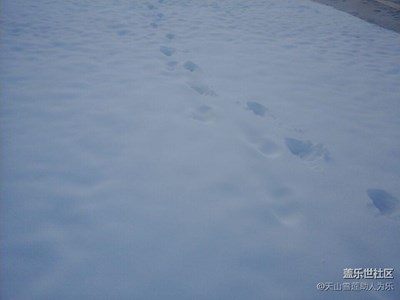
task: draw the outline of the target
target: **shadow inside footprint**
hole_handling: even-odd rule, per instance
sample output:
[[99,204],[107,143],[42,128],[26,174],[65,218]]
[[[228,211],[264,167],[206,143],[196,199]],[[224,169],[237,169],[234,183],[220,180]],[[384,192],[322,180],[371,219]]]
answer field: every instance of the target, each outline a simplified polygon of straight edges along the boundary
[[400,206],[400,201],[396,198],[384,190],[380,189],[369,189],[368,188],[367,193],[369,197],[372,201],[374,206],[379,210],[382,215],[390,215],[394,213]]
[[171,33],[167,33],[165,36],[166,38],[172,40],[170,39],[174,39],[175,35]]
[[167,56],[171,56],[176,50],[175,48],[163,46],[160,46],[160,50],[163,54]]
[[285,141],[287,147],[291,153],[295,155],[304,160],[313,161],[321,158],[328,162],[329,159],[329,151],[321,144],[314,144],[309,141],[303,141],[296,139],[290,138],[286,138]]
[[246,109],[251,111],[256,115],[260,116],[264,116],[266,114],[267,110],[267,108],[261,104],[257,102],[247,102],[247,104]]
[[199,70],[198,64],[197,66],[194,62],[190,61],[186,61],[183,66],[185,69],[191,72],[193,72]]
[[190,87],[196,91],[198,93],[202,95],[209,96],[217,96],[217,94],[211,89],[208,86],[199,84],[200,85],[190,85]]
[[153,10],[156,8],[153,4],[149,3],[146,4],[148,5],[146,5],[148,9]]

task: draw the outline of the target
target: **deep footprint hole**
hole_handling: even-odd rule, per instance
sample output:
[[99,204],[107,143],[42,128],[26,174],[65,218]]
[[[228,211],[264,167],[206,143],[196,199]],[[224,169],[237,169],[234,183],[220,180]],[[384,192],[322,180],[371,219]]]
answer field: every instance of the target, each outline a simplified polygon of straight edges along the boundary
[[372,201],[373,205],[379,210],[381,214],[385,215],[389,215],[393,213],[397,210],[400,205],[400,201],[392,195],[382,189],[369,189],[368,188],[367,193],[369,197]]
[[247,103],[246,109],[251,111],[256,115],[260,116],[264,116],[266,114],[267,110],[267,108],[261,104],[257,102],[250,102],[252,101],[248,102]]
[[170,56],[175,53],[176,49],[175,51],[175,48],[163,46],[160,46],[160,50],[164,55],[169,56]]
[[185,69],[191,72],[193,72],[199,70],[198,64],[197,66],[194,62],[190,61],[186,61],[183,66]]
[[330,161],[331,157],[329,151],[321,144],[314,144],[309,141],[304,141],[296,139],[290,138],[286,138],[285,141],[287,147],[292,154],[297,156],[302,159],[306,160],[311,161],[322,158],[326,161]]
[[285,142],[290,152],[295,155],[301,158],[303,158],[309,155],[312,151],[313,146],[311,142],[308,141],[306,142],[299,140],[291,138],[287,138],[286,137]]

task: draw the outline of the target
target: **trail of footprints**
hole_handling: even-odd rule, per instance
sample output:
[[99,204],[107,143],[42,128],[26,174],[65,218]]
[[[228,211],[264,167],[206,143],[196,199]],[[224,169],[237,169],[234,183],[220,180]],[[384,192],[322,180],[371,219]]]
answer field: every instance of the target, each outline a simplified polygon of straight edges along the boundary
[[[191,78],[189,77],[187,81],[189,87],[191,88],[200,95],[205,96],[216,97],[218,94],[197,76],[192,76]],[[168,45],[160,45],[159,51],[163,55],[171,59],[166,64],[166,66],[169,71],[173,71],[179,66],[179,62],[173,59],[174,54],[178,51],[175,47]],[[183,69],[192,74],[200,73],[201,69],[196,63],[190,60],[188,60],[181,65]],[[164,17],[164,15],[159,12],[156,16],[157,20],[149,24],[150,26],[158,29],[159,25],[156,21]],[[164,36],[167,43],[171,43],[176,37],[174,33],[168,33]],[[152,4],[148,4],[147,7],[151,10],[155,10],[158,8]]]
[[[257,134],[248,131],[245,135],[245,140],[249,146],[265,157],[271,159],[279,158],[284,152],[284,146],[293,155],[307,164],[314,170],[322,170],[322,163],[329,161],[330,155],[328,149],[321,144],[315,144],[310,141],[287,137],[280,143],[277,142],[265,136]],[[201,80],[201,74],[202,70],[200,66],[190,59],[186,60],[183,64],[173,59],[174,56],[179,50],[170,45],[177,36],[173,33],[168,33],[164,36],[167,45],[163,44],[159,47],[160,53],[170,59],[166,64],[168,71],[174,71],[178,66],[189,73],[187,83],[192,90],[202,96],[212,97],[216,97],[219,95],[207,84]],[[270,121],[277,121],[277,118],[261,103],[254,101],[248,101],[243,108],[258,118],[260,117]],[[190,116],[192,119],[206,123],[210,123],[217,118],[211,105],[203,104],[193,110]],[[156,13],[154,22],[149,25],[155,28],[159,27],[157,21],[165,16],[161,13]],[[301,131],[287,126],[281,123],[277,123],[277,126],[293,131]],[[157,6],[148,2],[147,7],[150,10],[157,10]]]
[[[286,148],[287,148],[288,152],[295,156],[310,167],[312,169],[316,171],[323,171],[323,162],[328,162],[330,159],[330,151],[322,144],[316,144],[311,142],[311,141],[299,139],[291,137],[285,137],[283,143]],[[258,135],[258,137],[248,137],[248,142],[259,152],[266,157],[271,158],[276,158],[283,154],[282,146],[278,143],[266,137]],[[277,117],[269,111],[267,107],[255,101],[248,101],[246,104],[245,109],[253,114],[257,117],[265,118],[273,122],[278,121]],[[301,130],[289,127],[279,122],[275,125],[288,131],[302,132]]]
[[[323,164],[330,161],[331,157],[329,150],[322,144],[317,144],[307,140],[290,137],[286,137],[281,141],[274,139],[255,130],[248,130],[245,134],[245,140],[248,146],[252,148],[264,157],[268,159],[275,159],[281,157],[284,153],[286,147],[286,152],[291,154],[314,170],[319,171],[323,171]],[[373,205],[378,210],[381,215],[387,216],[400,221],[400,200],[383,189],[368,189],[367,194]],[[201,76],[194,76],[190,78],[191,73],[198,75],[202,72],[201,67],[191,60],[187,60],[180,66],[190,75],[187,82],[190,88],[195,92],[202,96],[217,97],[217,93],[201,80]],[[302,130],[288,126],[286,124],[279,122],[277,117],[266,107],[262,104],[256,101],[248,101],[240,108],[253,114],[255,118],[263,118],[267,121],[274,122],[279,127],[291,132],[302,133]],[[216,120],[216,115],[211,105],[203,104],[192,110],[190,117],[195,120],[205,123],[211,123]],[[163,55],[171,59],[166,64],[168,70],[173,71],[181,64],[177,61],[172,59],[174,55],[178,50],[173,46],[160,45],[159,51]],[[156,13],[154,21],[149,25],[153,28],[157,29],[159,25],[158,21],[162,20],[165,16],[161,13]],[[165,40],[170,43],[176,38],[175,33],[166,33]],[[152,11],[158,9],[155,4],[148,3],[147,8]],[[165,0],[158,0],[158,4],[162,4]]]

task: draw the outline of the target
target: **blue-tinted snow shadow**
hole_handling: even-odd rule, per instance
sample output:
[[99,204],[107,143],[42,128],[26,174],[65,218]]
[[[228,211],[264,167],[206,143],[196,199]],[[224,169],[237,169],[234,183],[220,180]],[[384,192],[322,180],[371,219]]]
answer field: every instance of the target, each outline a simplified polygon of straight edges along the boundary
[[400,201],[395,197],[389,193],[382,189],[369,189],[368,188],[367,193],[373,204],[379,211],[382,215],[391,215],[393,214],[399,209],[400,205]]

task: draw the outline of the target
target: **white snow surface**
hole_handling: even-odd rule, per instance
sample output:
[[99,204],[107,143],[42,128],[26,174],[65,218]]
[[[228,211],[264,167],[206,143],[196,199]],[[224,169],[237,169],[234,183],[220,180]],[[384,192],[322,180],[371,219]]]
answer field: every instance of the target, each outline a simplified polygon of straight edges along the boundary
[[[230,299],[399,299],[400,241],[400,35],[322,5],[306,0],[166,0],[162,1],[126,0],[2,0],[1,5],[1,261],[1,300],[40,299]],[[318,282],[343,282],[343,268],[395,268],[394,291],[342,292],[317,291]]]

